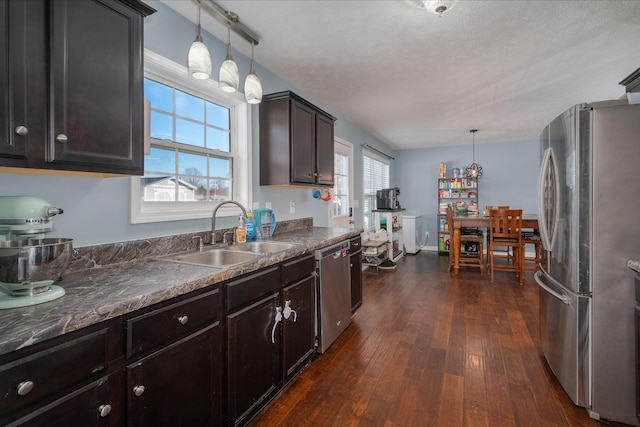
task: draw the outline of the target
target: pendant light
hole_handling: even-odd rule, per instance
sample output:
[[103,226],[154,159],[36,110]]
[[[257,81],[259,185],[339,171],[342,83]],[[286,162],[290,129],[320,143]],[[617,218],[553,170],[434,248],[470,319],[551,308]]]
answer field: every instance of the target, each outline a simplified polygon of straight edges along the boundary
[[227,55],[219,71],[219,84],[221,89],[226,92],[231,93],[237,91],[239,84],[239,71],[237,65],[233,59],[231,53],[230,41],[231,27],[229,24],[228,28],[228,32]]
[[200,4],[198,1],[198,14],[197,35],[188,52],[188,65],[189,73],[193,78],[201,80],[208,79],[211,73],[211,58],[208,49],[204,43],[201,34],[200,14],[201,10]]
[[473,163],[466,168],[465,172],[465,176],[470,179],[475,179],[480,178],[483,174],[483,167],[475,162],[475,133],[479,130],[473,129],[469,131],[472,133],[473,141]]
[[255,72],[254,63],[254,44],[252,40],[251,47],[251,67],[250,72],[247,76],[245,80],[244,90],[245,94],[246,101],[250,104],[257,104],[261,102],[263,92],[261,83],[258,77]]

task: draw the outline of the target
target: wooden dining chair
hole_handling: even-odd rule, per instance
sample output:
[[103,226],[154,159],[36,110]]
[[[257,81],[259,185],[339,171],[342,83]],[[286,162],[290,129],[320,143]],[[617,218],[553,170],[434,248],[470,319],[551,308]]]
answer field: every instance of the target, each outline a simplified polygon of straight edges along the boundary
[[[522,210],[510,210],[492,210],[489,212],[490,222],[490,243],[488,247],[488,263],[492,281],[494,276],[494,270],[514,272],[520,283],[524,284],[524,268],[522,237]],[[512,254],[511,258],[497,261],[493,249],[497,247],[506,247],[510,250]]]
[[[505,246],[497,246],[493,248],[494,257],[497,258],[511,260],[512,254],[510,248]],[[488,216],[491,210],[508,210],[510,205],[505,205],[491,206],[487,205],[485,209],[486,216]],[[491,231],[490,226],[487,230],[487,255],[491,249],[491,241],[490,237]]]
[[[542,243],[540,235],[538,230],[532,229],[527,229],[522,232],[522,240],[523,262],[523,269],[526,271],[536,271],[539,269],[540,261],[540,255]],[[528,245],[532,245],[534,250],[533,256],[527,256],[525,250]]]
[[[460,249],[459,264],[460,267],[478,267],[482,276],[484,273],[484,252],[483,247],[484,237],[481,230],[480,232],[475,231],[470,234],[464,234],[461,232],[460,237],[461,251]],[[449,257],[448,272],[450,273],[455,262],[454,255],[453,244],[451,244],[449,248]],[[447,209],[447,220],[449,225],[449,229],[453,232],[453,212],[450,206]],[[468,244],[474,245],[477,250],[477,252],[462,250],[462,247]],[[451,235],[451,242],[453,242],[453,235]]]

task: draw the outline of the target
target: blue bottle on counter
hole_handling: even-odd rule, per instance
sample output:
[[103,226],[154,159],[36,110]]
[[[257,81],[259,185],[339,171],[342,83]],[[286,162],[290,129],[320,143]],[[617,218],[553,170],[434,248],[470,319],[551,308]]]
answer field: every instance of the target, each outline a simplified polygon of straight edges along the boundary
[[256,239],[256,231],[253,213],[249,212],[248,212],[246,216],[245,224],[246,232],[246,241],[248,242],[257,240]]

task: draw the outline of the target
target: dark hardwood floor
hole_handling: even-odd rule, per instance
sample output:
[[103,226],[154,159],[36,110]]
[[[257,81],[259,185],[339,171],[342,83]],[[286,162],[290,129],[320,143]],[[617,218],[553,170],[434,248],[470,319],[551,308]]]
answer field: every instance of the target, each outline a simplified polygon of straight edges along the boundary
[[462,270],[458,278],[447,274],[447,258],[432,252],[422,252],[414,256],[409,255],[399,262],[396,271],[374,273],[364,272],[363,304],[348,328],[324,355],[320,356],[309,366],[252,422],[251,426],[516,426],[621,426],[616,423],[591,420],[584,409],[573,405],[547,366],[539,345],[538,318],[538,290],[531,272],[527,272],[524,286],[519,285],[511,273],[497,272],[493,283],[475,269]]

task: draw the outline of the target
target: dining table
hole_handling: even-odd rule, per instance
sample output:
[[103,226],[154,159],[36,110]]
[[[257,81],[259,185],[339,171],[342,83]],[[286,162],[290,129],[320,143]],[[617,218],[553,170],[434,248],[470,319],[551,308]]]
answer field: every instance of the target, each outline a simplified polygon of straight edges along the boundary
[[[460,266],[459,262],[460,258],[461,243],[460,242],[461,228],[466,227],[489,228],[490,224],[490,219],[488,215],[480,215],[454,214],[453,219],[453,224],[449,224],[452,234],[452,247],[454,259],[454,275],[458,275]],[[538,220],[536,214],[523,214],[522,219],[522,228],[538,230]]]

